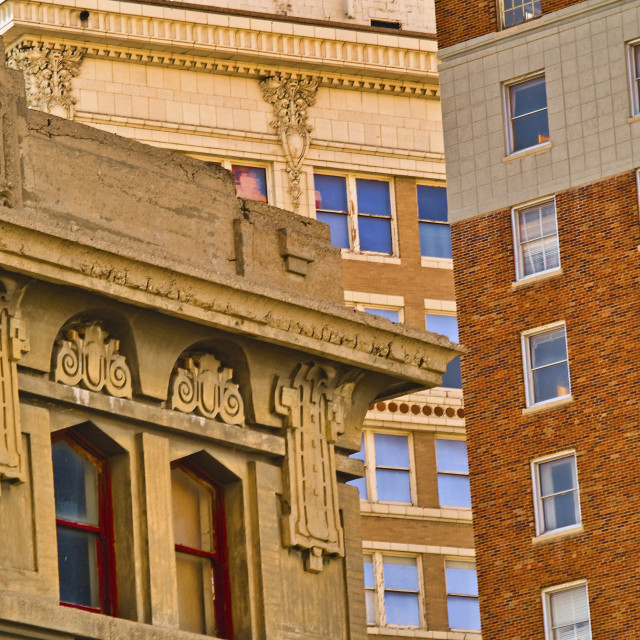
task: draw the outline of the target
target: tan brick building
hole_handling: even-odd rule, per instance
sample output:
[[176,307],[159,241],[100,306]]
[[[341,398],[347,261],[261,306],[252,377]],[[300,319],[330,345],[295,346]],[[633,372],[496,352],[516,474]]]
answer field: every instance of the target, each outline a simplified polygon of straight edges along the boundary
[[456,2],[437,0],[445,142],[461,341],[469,348],[463,364],[483,635],[489,639],[636,638],[639,603],[635,577],[640,496],[637,489],[638,279],[638,168],[640,164],[640,16],[636,2]]
[[[345,305],[448,335],[457,341],[452,263],[449,242],[433,4],[413,1],[338,0],[298,3],[269,0],[257,2],[200,2],[77,0],[5,0],[0,3],[0,30],[4,34],[9,64],[25,72],[30,106],[146,143],[184,153],[232,170],[239,194],[330,223],[334,245],[341,246]],[[370,635],[478,640],[476,587],[457,592],[455,576],[474,578],[474,557],[465,446],[464,407],[455,362],[442,388],[373,406],[366,419],[367,480],[360,482]],[[241,260],[240,268],[250,274],[260,267]],[[255,235],[252,244],[258,251],[262,237]],[[305,269],[292,255],[292,268]]]

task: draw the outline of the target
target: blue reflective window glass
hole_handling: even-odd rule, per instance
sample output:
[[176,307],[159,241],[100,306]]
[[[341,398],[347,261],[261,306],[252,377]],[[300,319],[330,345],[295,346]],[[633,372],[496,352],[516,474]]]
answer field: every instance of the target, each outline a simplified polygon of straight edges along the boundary
[[443,222],[448,222],[448,214],[446,188],[424,185],[417,185],[418,209],[419,220]]
[[388,254],[392,254],[391,222],[390,218],[379,218],[359,215],[358,219],[360,246],[361,250]]
[[376,460],[376,466],[396,468],[409,469],[410,463],[408,440],[408,436],[401,436],[376,433],[374,437]]
[[60,597],[62,602],[95,608],[100,608],[99,584],[97,566],[97,534],[74,529],[58,527],[57,534],[60,590]]
[[418,595],[413,593],[385,592],[384,598],[385,606],[386,624],[391,625],[420,626],[420,621]]
[[356,181],[356,187],[358,207],[358,213],[363,214],[371,214],[380,216],[391,217],[391,211],[389,183],[385,181],[358,178]]
[[462,385],[461,370],[460,357],[458,356],[448,364],[442,379],[442,387],[462,389]]
[[457,475],[440,473],[437,477],[439,501],[440,506],[464,508],[471,508],[470,480],[468,476],[461,476]]
[[457,343],[459,342],[458,324],[456,316],[443,315],[439,314],[427,313],[425,317],[426,321],[426,329],[432,332],[444,335],[451,341]]
[[480,617],[479,602],[477,598],[454,596],[447,596],[448,620],[450,629],[481,630]]
[[390,502],[404,502],[411,503],[410,479],[409,472],[384,469],[376,469],[377,497],[379,501]]
[[376,307],[364,307],[363,310],[367,313],[387,318],[391,321],[396,323],[400,321],[399,314],[399,310],[375,308]]
[[373,565],[373,561],[366,559],[371,556],[365,556],[364,565],[364,578],[365,588],[375,588],[374,574]]
[[316,174],[314,177],[316,210],[339,212],[348,212],[347,195],[346,178],[342,176],[336,176]]
[[384,556],[383,575],[385,590],[418,591],[419,587],[416,559],[409,557],[392,557]]
[[436,458],[438,471],[450,472],[468,474],[469,470],[466,444],[464,441],[441,439],[436,439]]
[[511,108],[512,117],[516,117],[524,115],[547,108],[546,85],[544,76],[543,76],[514,85],[510,87]]
[[513,138],[512,143],[514,152],[540,144],[549,140],[549,133],[545,77],[540,77],[509,87],[509,95]]
[[419,229],[421,256],[450,259],[452,255],[451,234],[449,225],[425,222],[421,221],[419,224]]
[[565,328],[561,327],[554,330],[531,336],[530,343],[532,365],[533,369],[560,362],[567,359],[567,354]]
[[[457,568],[448,566],[446,569],[446,576],[447,592],[451,594],[477,596],[478,592],[477,574],[475,569],[471,569]],[[465,563],[460,563],[463,567]]]
[[468,465],[466,443],[462,441],[441,439],[436,439],[436,459],[438,474],[437,478],[438,486],[439,502],[441,506],[464,508],[471,508],[470,484],[468,474],[469,470]]
[[316,214],[316,219],[329,225],[330,231],[331,244],[334,246],[347,249],[349,248],[349,240],[348,217],[346,214],[336,213],[331,213],[318,211]]

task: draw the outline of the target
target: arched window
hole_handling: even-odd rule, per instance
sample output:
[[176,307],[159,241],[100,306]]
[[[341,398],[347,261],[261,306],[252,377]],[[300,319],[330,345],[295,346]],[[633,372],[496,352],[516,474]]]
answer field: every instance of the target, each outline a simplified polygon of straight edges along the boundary
[[113,555],[113,543],[109,473],[106,458],[81,436],[67,432],[54,436],[52,444],[60,591],[61,604],[90,611],[114,614],[115,596],[115,581]]
[[231,627],[223,502],[221,487],[188,460],[182,460],[172,465],[172,497],[180,628],[187,631],[212,635],[222,638],[231,638]]

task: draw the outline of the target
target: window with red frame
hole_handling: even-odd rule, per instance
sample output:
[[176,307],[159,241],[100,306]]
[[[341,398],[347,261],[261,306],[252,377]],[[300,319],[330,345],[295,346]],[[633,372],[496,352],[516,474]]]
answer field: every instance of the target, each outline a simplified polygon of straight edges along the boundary
[[179,611],[179,625],[182,630],[225,638],[231,638],[231,629],[227,564],[222,491],[216,483],[188,461],[181,461],[172,465],[172,496]]
[[55,437],[52,443],[60,593],[61,604],[85,610],[115,615],[115,580],[113,554],[113,543],[109,472],[107,459],[88,442],[79,436],[67,433]]

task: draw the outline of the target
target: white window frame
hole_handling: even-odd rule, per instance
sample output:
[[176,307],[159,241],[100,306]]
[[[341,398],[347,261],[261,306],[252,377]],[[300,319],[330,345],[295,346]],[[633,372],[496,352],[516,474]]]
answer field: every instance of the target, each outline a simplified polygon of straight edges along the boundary
[[[448,563],[461,563],[473,565],[473,569],[476,573],[476,580],[477,578],[477,569],[475,559],[471,559],[467,557],[460,557],[448,556],[444,558],[445,580],[445,596],[447,604],[447,616],[448,614],[448,596],[471,598],[479,601],[479,596],[473,596],[466,594],[449,593],[446,577],[446,571]],[[481,633],[481,630],[466,629],[457,627],[450,627],[450,631],[465,631],[471,633]]]
[[635,40],[627,43],[628,77],[630,93],[631,118],[640,116],[640,90],[638,86],[638,82],[636,78],[636,74],[640,74],[640,69],[636,68],[636,63],[634,54],[634,50],[636,47],[640,47],[640,40]]
[[[523,358],[526,403],[526,407],[541,406],[572,397],[571,378],[569,362],[568,343],[566,325],[564,320],[553,323],[522,332],[521,335],[521,342]],[[567,352],[567,368],[569,380],[569,393],[564,395],[537,402],[535,400],[533,373],[531,365],[531,360],[529,342],[532,337],[552,330],[560,327],[564,327],[565,333],[565,340]]]
[[554,640],[553,628],[552,625],[553,623],[551,611],[551,599],[554,594],[563,591],[579,588],[584,586],[587,600],[587,605],[589,612],[589,616],[588,620],[591,628],[591,622],[588,587],[586,579],[547,588],[542,591],[543,618],[545,631],[545,636],[546,640]]
[[[510,93],[510,88],[539,78],[545,78],[545,92],[546,90],[546,75],[544,69],[516,79],[510,80],[503,84],[503,108],[505,116],[505,131],[507,146],[507,156],[516,155],[528,152],[533,149],[543,149],[551,145],[551,141],[549,140],[522,149],[514,150],[514,139],[512,121]],[[548,95],[547,98],[547,105],[545,109],[547,112],[547,121],[548,119]]]
[[[362,502],[379,504],[400,505],[417,505],[417,488],[415,472],[415,461],[413,441],[413,433],[405,431],[397,431],[378,429],[364,429],[363,434],[365,457],[365,478],[367,490],[367,499]],[[376,475],[377,469],[375,451],[375,434],[399,436],[407,438],[409,457],[409,481],[411,502],[395,501],[386,501],[378,500],[378,495]]]
[[[369,174],[355,174],[342,171],[335,171],[324,168],[314,168],[312,178],[316,175],[338,176],[346,178],[347,200],[348,212],[347,212],[349,248],[341,248],[343,257],[348,257],[353,255],[374,257],[381,259],[399,257],[397,222],[397,216],[395,204],[395,191],[393,178],[387,175]],[[390,225],[392,253],[386,253],[361,250],[359,236],[357,198],[356,179],[374,180],[389,183],[390,210],[391,214]],[[313,207],[314,217],[316,216],[315,202]]]
[[[508,29],[531,21],[541,17],[542,13],[533,16],[529,18],[525,18],[523,21],[515,23],[512,25],[507,26],[505,23],[505,11],[504,0],[500,0],[499,7],[500,15],[500,19],[501,29]],[[524,4],[524,1],[521,3]],[[541,12],[541,6],[540,9]]]
[[[466,443],[466,439],[463,435],[458,437],[447,435],[442,435],[436,434],[434,438],[434,454],[436,457],[436,483],[438,477],[441,475],[452,475],[470,478],[470,473],[457,472],[453,471],[442,471],[438,468],[437,455],[437,446],[436,441],[440,440],[461,441]],[[438,500],[439,508],[444,509],[458,509],[470,511],[472,507],[466,507],[451,505],[444,505],[440,504],[439,491],[438,487]]]
[[388,296],[380,294],[374,294],[350,291],[344,291],[345,306],[356,308],[356,310],[366,312],[365,309],[375,309],[397,311],[400,324],[404,322],[404,296]]
[[[368,624],[369,627],[387,628],[394,629],[422,629],[426,627],[424,597],[425,592],[423,576],[422,559],[421,555],[391,551],[380,551],[368,549],[363,549],[363,555],[371,555],[373,563],[374,583],[374,595],[376,602],[376,608],[377,616],[375,624]],[[387,624],[384,597],[385,592],[383,566],[385,557],[407,557],[415,559],[416,563],[418,578],[418,594],[419,616],[420,623],[418,626],[410,625],[399,625]]]
[[[531,466],[534,501],[534,510],[537,536],[547,536],[565,532],[570,532],[574,530],[582,528],[582,517],[581,510],[577,458],[575,450],[569,450],[532,460]],[[578,518],[576,523],[565,527],[561,527],[553,529],[547,529],[545,523],[540,474],[540,468],[542,464],[569,457],[573,458],[576,478],[576,486],[574,490],[577,496]]]
[[[521,281],[557,273],[561,270],[561,262],[559,244],[559,237],[557,219],[557,209],[555,196],[532,201],[512,208],[512,224],[516,270],[516,281]],[[552,202],[554,203],[554,208],[556,227],[556,237],[558,245],[558,266],[528,275],[524,275],[524,270],[522,244],[520,237],[520,233],[519,214],[524,210],[546,204]]]
[[[453,258],[443,258],[431,256],[425,256],[421,255],[421,266],[423,267],[449,269],[453,270]],[[419,186],[439,187],[447,189],[446,183],[442,182],[428,181],[420,180],[416,182],[416,197],[417,195],[417,190]],[[417,210],[419,229],[421,224],[436,224],[445,225],[451,228],[451,223],[447,217],[447,222],[424,220],[419,219],[419,211]]]

